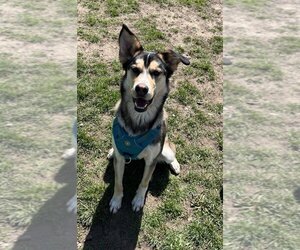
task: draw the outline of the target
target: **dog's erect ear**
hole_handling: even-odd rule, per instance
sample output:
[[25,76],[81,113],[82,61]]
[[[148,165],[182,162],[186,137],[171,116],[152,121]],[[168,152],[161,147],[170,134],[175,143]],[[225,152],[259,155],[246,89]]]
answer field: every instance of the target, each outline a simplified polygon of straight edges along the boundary
[[120,61],[123,65],[123,66],[133,57],[137,54],[143,51],[143,48],[140,43],[136,36],[133,34],[125,24],[123,24],[122,29],[119,36],[119,57]]
[[179,63],[181,62],[186,65],[189,65],[190,63],[189,59],[171,50],[167,50],[166,52],[159,53],[158,55],[167,65],[171,75],[177,68]]

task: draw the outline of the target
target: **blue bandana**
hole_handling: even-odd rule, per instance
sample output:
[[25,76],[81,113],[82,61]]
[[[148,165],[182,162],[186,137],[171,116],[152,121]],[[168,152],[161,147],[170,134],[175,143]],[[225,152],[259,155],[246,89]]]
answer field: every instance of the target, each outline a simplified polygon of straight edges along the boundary
[[126,159],[135,160],[140,153],[159,136],[161,127],[159,126],[154,129],[152,129],[145,133],[137,136],[130,136],[119,123],[117,118],[115,118],[113,122],[113,135],[115,143],[116,146],[120,154],[124,156],[125,158]]

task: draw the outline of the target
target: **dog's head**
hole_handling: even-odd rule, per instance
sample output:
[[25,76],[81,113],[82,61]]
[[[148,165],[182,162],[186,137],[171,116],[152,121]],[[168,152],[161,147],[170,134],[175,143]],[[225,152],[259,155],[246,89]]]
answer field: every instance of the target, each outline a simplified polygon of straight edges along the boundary
[[131,95],[135,110],[139,112],[144,112],[151,104],[156,96],[161,96],[161,98],[165,99],[169,91],[168,81],[170,77],[177,68],[178,64],[181,62],[186,65],[189,65],[189,60],[185,57],[171,50],[164,52],[145,52],[137,37],[130,31],[126,25],[123,25],[119,38],[119,58],[124,70],[126,71],[125,80],[123,84],[122,89]]

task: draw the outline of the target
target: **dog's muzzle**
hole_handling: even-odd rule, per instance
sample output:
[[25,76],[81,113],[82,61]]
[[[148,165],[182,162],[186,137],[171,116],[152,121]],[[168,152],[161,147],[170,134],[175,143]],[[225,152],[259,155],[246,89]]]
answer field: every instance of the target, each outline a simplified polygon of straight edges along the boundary
[[136,85],[135,90],[134,88],[136,97],[133,98],[133,101],[135,106],[135,110],[139,112],[143,112],[147,110],[148,107],[151,103],[153,98],[150,100],[148,100],[145,98],[149,92],[149,88],[145,85],[140,83],[141,84]]
[[148,106],[151,104],[153,99],[149,100],[144,99],[144,98],[139,97],[137,98],[133,98],[133,101],[135,106],[135,110],[139,112],[143,112],[147,110]]
[[144,97],[149,91],[149,89],[146,85],[142,84],[138,84],[137,86],[136,84],[135,91],[137,95],[137,96],[142,97]]

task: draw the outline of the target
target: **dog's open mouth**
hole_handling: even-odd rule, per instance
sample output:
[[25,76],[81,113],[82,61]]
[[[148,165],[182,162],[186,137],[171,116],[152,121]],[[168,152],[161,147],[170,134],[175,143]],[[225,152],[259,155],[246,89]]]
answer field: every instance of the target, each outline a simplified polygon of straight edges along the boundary
[[139,112],[143,112],[147,110],[148,106],[151,104],[152,100],[153,99],[149,100],[145,100],[144,98],[133,98],[133,101],[135,106],[135,110]]

